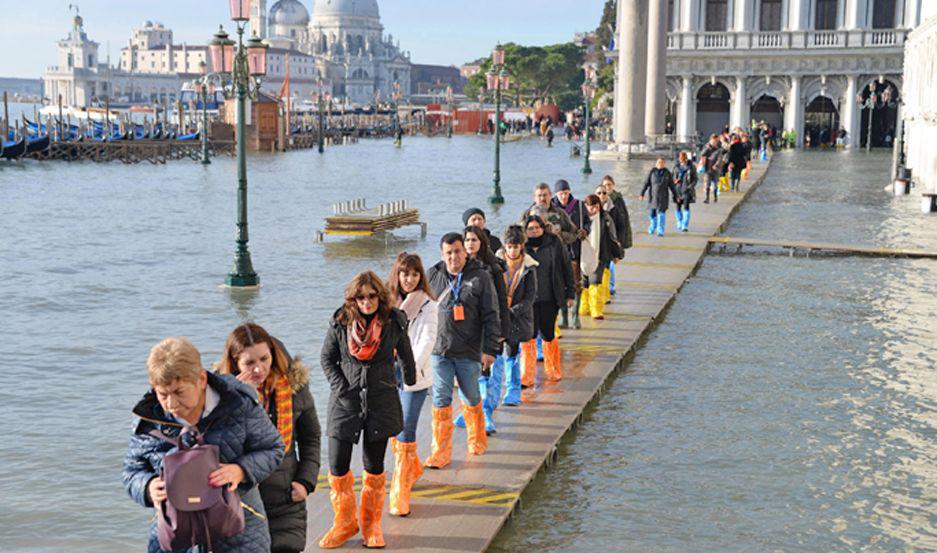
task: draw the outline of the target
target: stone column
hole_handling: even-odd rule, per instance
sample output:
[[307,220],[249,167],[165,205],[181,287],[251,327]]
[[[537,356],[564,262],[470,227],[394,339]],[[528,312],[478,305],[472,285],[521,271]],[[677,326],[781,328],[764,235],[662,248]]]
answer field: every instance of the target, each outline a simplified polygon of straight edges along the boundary
[[803,30],[807,28],[805,25],[806,16],[809,11],[808,2],[805,0],[789,0],[788,4],[787,23],[787,29],[793,32],[791,38],[792,46],[796,48],[804,48],[806,45],[806,34]]
[[755,30],[755,26],[752,25],[755,0],[735,0],[734,11],[734,21],[733,30],[737,32],[749,32]]
[[644,133],[649,137],[663,134],[665,125],[666,83],[666,65],[668,4],[667,0],[649,0],[648,23],[646,105],[646,110],[644,126]]
[[801,78],[800,76],[795,75],[791,77],[791,86],[785,108],[784,117],[784,130],[795,130],[797,134],[797,147],[803,146],[804,120],[804,105],[802,97]]
[[700,0],[681,0],[680,9],[681,14],[679,32],[696,32],[699,30]]
[[695,106],[695,98],[693,97],[692,76],[684,76],[682,79],[682,85],[679,111],[677,119],[676,133],[679,140],[686,140],[691,136],[696,134]]
[[615,143],[620,144],[643,144],[645,140],[644,128],[645,108],[647,53],[647,12],[648,0],[632,0],[619,2],[617,27],[618,31],[618,47],[619,53],[615,92]]
[[746,77],[739,75],[736,79],[736,85],[730,108],[730,128],[740,127],[744,129],[748,128],[750,121],[750,104],[747,95]]
[[859,145],[860,131],[860,111],[856,101],[858,82],[858,77],[850,74],[847,78],[847,85],[845,95],[843,99],[843,109],[841,125],[847,130],[847,137],[845,145],[848,147]]

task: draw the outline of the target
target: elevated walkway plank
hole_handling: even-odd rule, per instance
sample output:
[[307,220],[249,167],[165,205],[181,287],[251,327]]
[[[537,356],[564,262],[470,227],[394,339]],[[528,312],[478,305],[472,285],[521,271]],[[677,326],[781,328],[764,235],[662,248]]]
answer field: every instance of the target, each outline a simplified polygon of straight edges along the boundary
[[[561,341],[564,379],[557,383],[544,381],[540,367],[535,386],[523,392],[523,405],[516,407],[501,406],[494,414],[498,432],[489,437],[487,454],[479,457],[466,457],[465,429],[455,428],[452,464],[444,470],[426,470],[414,489],[410,516],[403,518],[388,515],[386,506],[382,524],[388,551],[455,552],[484,552],[521,501],[521,494],[540,470],[556,461],[558,443],[564,435],[581,421],[584,409],[604,392],[608,378],[623,366],[702,261],[711,238],[722,231],[739,206],[764,179],[768,164],[755,164],[741,193],[724,193],[717,204],[694,204],[690,233],[673,232],[674,216],[668,212],[670,232],[663,237],[647,235],[646,206],[633,202],[629,206],[635,232],[635,246],[616,267],[616,293],[602,322],[584,318],[582,330],[565,330]],[[317,541],[331,525],[332,515],[326,479],[322,475],[316,492],[308,498],[307,552],[318,551]],[[429,454],[431,442],[431,401],[426,401],[418,430],[418,449],[421,460]],[[362,471],[358,450],[351,469],[359,479]],[[393,455],[389,451],[385,465],[389,483],[393,467]],[[343,548],[360,550],[360,536],[349,541]],[[323,475],[327,470],[326,454],[323,450]]]
[[815,252],[831,253],[835,254],[880,257],[895,257],[937,259],[937,251],[914,250],[895,248],[850,245],[816,242],[810,242],[787,240],[773,240],[719,236],[709,237],[709,243],[714,246],[722,246],[724,251],[728,246],[735,246],[738,252],[744,246],[779,248],[789,250],[792,255],[798,250],[808,253]]

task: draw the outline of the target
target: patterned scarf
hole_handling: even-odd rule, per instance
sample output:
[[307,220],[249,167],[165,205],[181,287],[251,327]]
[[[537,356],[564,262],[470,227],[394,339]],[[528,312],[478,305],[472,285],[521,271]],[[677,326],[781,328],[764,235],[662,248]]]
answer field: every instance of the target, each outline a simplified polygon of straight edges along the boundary
[[507,301],[509,308],[512,304],[513,296],[520,282],[520,277],[522,272],[525,255],[523,252],[516,260],[509,258],[506,254],[503,258],[507,266],[507,270],[503,274],[504,279],[507,291]]
[[258,389],[258,394],[265,410],[269,410],[269,401],[272,396],[275,403],[277,429],[283,440],[286,452],[290,451],[293,428],[292,403],[292,389],[288,379],[284,377],[278,377],[271,374],[267,379],[262,387]]
[[382,325],[379,321],[379,317],[375,315],[366,329],[364,328],[360,321],[356,319],[352,324],[348,332],[348,346],[351,354],[360,361],[368,361],[372,359],[376,353],[381,343]]

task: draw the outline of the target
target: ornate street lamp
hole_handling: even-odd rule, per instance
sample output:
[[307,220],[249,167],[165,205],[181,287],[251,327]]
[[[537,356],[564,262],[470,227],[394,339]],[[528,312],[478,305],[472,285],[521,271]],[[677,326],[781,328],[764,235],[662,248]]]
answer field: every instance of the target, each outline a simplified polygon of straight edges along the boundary
[[253,268],[249,251],[247,184],[246,165],[246,104],[248,98],[255,99],[259,96],[261,82],[266,73],[267,46],[254,35],[244,44],[243,35],[249,20],[250,0],[230,0],[231,17],[237,27],[238,34],[237,49],[222,28],[208,45],[214,70],[220,75],[226,97],[235,96],[237,101],[237,155],[238,165],[237,228],[234,270],[226,276],[225,285],[232,287],[254,287],[259,285],[259,278]]
[[857,103],[861,109],[868,109],[867,139],[866,150],[871,152],[873,110],[885,108],[893,108],[897,106],[897,102],[894,98],[894,92],[891,85],[887,86],[880,94],[878,93],[879,85],[884,85],[884,76],[879,76],[879,78],[870,82],[868,86],[869,92],[869,96],[864,101],[861,94],[858,94],[856,98]]
[[483,114],[483,104],[485,97],[483,90],[480,90],[478,95],[479,107],[479,115],[478,120],[479,118],[479,124],[478,135],[482,135],[484,131],[483,130],[483,122],[482,118]]
[[194,88],[196,95],[202,103],[202,116],[201,135],[202,155],[201,164],[206,165],[211,164],[209,142],[209,124],[207,108],[207,104],[209,93],[214,98],[215,83],[211,79],[217,78],[217,74],[208,73],[208,64],[203,60],[199,64],[199,70],[201,75],[194,83]]
[[489,202],[493,204],[504,204],[504,199],[501,192],[500,181],[500,149],[501,135],[500,131],[502,90],[509,90],[510,81],[504,68],[505,52],[499,42],[492,54],[492,67],[486,75],[488,91],[495,91],[496,109],[494,125],[495,145],[493,188],[492,194],[489,198]]
[[585,79],[582,87],[585,109],[585,146],[584,165],[582,171],[583,174],[590,174],[593,172],[590,165],[591,143],[591,124],[590,113],[591,104],[596,92],[596,71],[593,65],[588,65],[584,67]]
[[400,83],[396,81],[393,84],[393,90],[391,96],[393,103],[393,126],[395,138],[395,145],[400,146],[402,145],[402,132],[400,132],[399,115],[399,102],[402,96],[400,90]]
[[318,123],[318,134],[317,145],[319,154],[324,153],[324,133],[325,129],[324,120],[324,110],[323,103],[325,91],[322,79],[319,79],[317,85],[317,92],[314,93],[314,97],[317,105]]

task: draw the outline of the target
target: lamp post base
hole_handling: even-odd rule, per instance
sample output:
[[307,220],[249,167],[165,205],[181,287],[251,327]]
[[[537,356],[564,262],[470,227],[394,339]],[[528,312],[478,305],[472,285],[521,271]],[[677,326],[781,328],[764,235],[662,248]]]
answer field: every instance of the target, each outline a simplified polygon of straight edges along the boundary
[[225,285],[234,288],[247,288],[256,287],[260,286],[258,274],[244,274],[244,275],[233,273],[229,273],[225,279]]
[[488,199],[489,203],[494,204],[504,204],[505,200],[501,193],[500,189],[496,189],[493,193]]
[[593,172],[593,171],[589,165],[588,166],[588,162],[581,170],[582,174],[586,174],[586,175],[594,173]]

